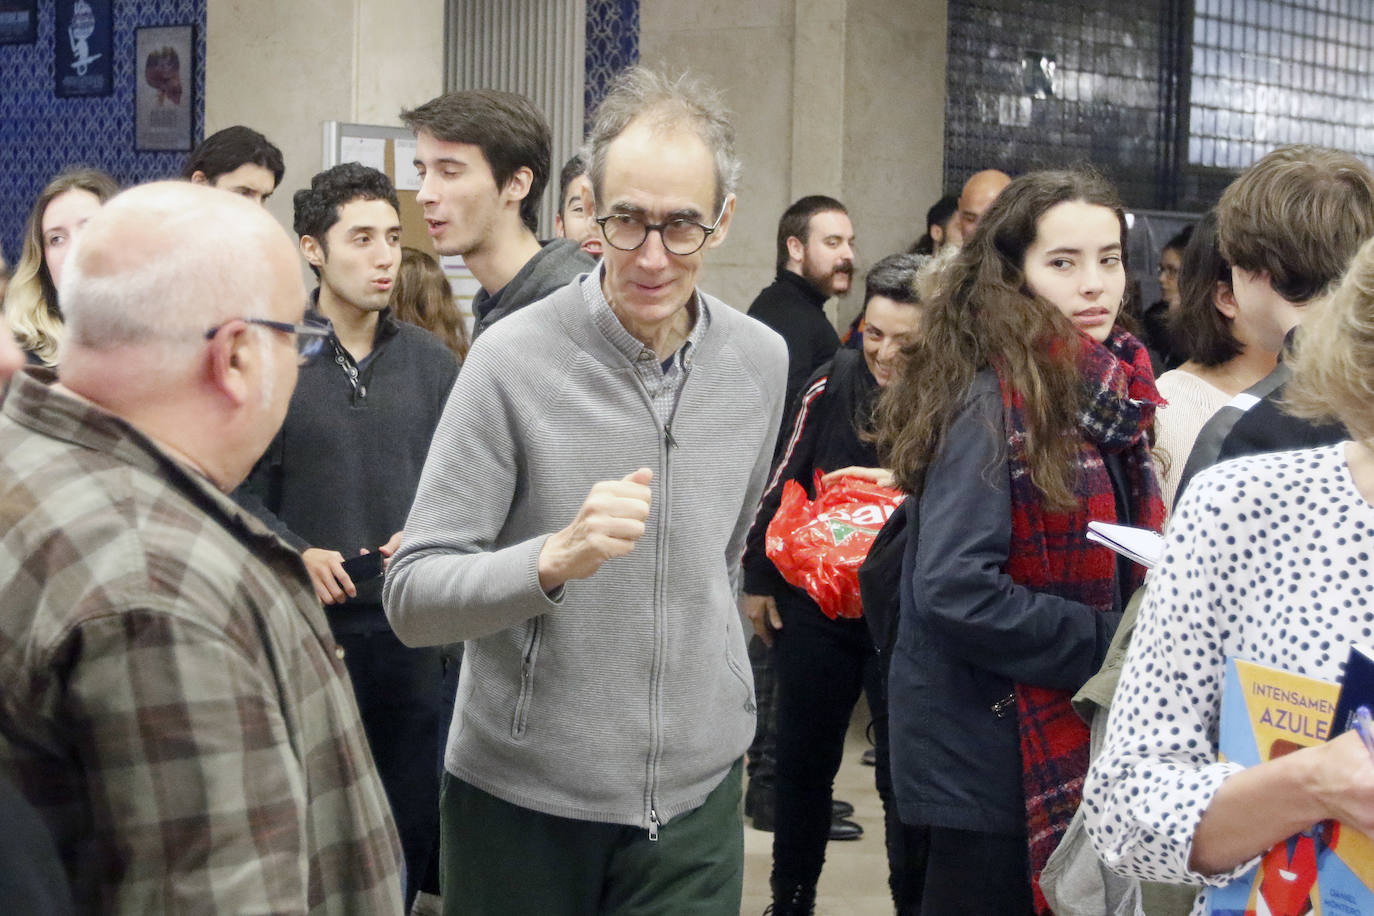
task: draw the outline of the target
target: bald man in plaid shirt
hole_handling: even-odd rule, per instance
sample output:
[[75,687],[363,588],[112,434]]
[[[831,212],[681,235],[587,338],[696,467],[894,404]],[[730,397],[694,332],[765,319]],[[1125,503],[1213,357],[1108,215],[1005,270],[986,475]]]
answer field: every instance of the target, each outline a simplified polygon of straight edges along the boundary
[[81,913],[401,913],[399,844],[340,657],[298,554],[225,496],[244,477],[280,425],[295,382],[298,350],[311,342],[301,320],[305,300],[292,245],[262,209],[225,192],[180,183],[144,186],[122,194],[91,219],[69,261],[62,291],[67,328],[59,383],[42,369],[14,377],[0,419],[0,776],[15,784],[48,824]]

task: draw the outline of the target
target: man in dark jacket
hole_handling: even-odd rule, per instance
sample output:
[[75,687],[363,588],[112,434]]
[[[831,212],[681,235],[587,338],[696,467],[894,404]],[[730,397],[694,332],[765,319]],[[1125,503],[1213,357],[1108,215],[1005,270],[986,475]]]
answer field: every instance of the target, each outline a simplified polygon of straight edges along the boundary
[[[821,195],[810,195],[795,202],[781,216],[777,236],[777,275],[775,281],[759,293],[747,312],[782,335],[788,346],[789,363],[785,404],[790,411],[799,392],[814,371],[833,357],[839,346],[839,337],[822,310],[828,298],[848,292],[852,280],[854,233],[846,208],[836,199]],[[757,829],[772,830],[772,786],[774,770],[774,739],[776,708],[770,647],[755,636],[750,640],[749,654],[755,682],[758,717],[757,733],[748,753],[749,788],[745,808]],[[852,821],[836,820],[834,839],[858,839],[863,830]],[[852,814],[852,807],[840,802],[839,811]]]
[[540,242],[535,234],[539,204],[551,170],[550,129],[540,112],[523,96],[494,90],[470,90],[444,94],[400,115],[405,124],[416,132],[416,166],[422,181],[416,200],[422,206],[429,234],[439,255],[459,255],[483,288],[474,298],[474,340],[499,319],[550,294],[596,264],[571,238]]
[[839,345],[839,337],[822,310],[827,299],[844,294],[850,289],[854,260],[854,231],[845,206],[834,198],[812,194],[797,201],[786,210],[779,221],[777,244],[777,278],[757,296],[747,312],[782,335],[787,344],[789,355],[787,402],[789,409],[806,379],[822,364],[832,357]]
[[397,548],[433,433],[457,373],[456,359],[430,332],[393,319],[388,305],[400,262],[400,221],[395,191],[383,173],[348,162],[314,176],[310,188],[295,193],[295,220],[301,251],[320,281],[306,320],[333,325],[321,351],[302,367],[284,424],[245,485],[242,502],[300,551],[347,665],[368,738],[398,826],[406,862],[408,907],[413,899],[438,837],[439,745],[445,722],[439,649],[407,649],[390,630],[381,602],[381,562],[365,573],[344,564],[347,558],[374,551],[387,557]]

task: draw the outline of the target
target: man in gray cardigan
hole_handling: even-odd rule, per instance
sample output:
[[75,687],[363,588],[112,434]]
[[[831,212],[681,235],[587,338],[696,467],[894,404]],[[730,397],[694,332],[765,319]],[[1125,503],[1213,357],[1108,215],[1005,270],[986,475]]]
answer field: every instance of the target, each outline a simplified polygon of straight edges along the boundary
[[384,591],[387,613],[400,639],[413,646],[465,639],[467,648],[447,750],[442,808],[445,903],[448,912],[587,914],[633,909],[669,913],[737,914],[743,871],[740,760],[754,730],[754,699],[736,597],[742,548],[765,480],[783,405],[787,357],[781,337],[695,287],[705,254],[723,240],[734,209],[738,166],[731,127],[712,92],[637,68],[623,74],[598,111],[588,156],[605,256],[598,270],[498,323],[473,347],[441,421]]

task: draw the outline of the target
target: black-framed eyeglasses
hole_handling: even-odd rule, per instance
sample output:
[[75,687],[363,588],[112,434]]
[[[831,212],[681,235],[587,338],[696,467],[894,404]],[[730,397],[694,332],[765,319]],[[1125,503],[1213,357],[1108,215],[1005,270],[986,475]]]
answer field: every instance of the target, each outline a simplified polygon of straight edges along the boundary
[[[332,326],[327,320],[323,323],[293,323],[253,317],[241,317],[233,320],[240,320],[247,323],[294,335],[299,362],[303,364],[321,352],[333,333]],[[206,330],[205,339],[212,339],[228,321]]]
[[657,224],[650,224],[636,216],[625,214],[613,214],[595,219],[608,243],[620,251],[634,251],[643,245],[651,231],[658,232],[665,248],[669,253],[680,256],[689,256],[702,248],[711,234],[715,232],[723,216],[725,208],[723,204],[721,210],[711,227],[686,218],[676,219]]

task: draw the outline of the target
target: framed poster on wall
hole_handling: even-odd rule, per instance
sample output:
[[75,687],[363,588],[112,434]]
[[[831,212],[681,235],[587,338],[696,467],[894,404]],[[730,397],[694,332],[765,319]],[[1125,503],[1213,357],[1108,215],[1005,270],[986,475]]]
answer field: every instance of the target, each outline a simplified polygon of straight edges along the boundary
[[192,150],[194,98],[194,28],[190,25],[137,28],[135,47],[135,148],[140,151],[187,151]]
[[22,44],[36,42],[37,32],[37,0],[0,0],[0,44]]
[[54,68],[55,94],[59,97],[109,96],[113,90],[113,22],[111,0],[57,0],[54,38],[55,52]]

